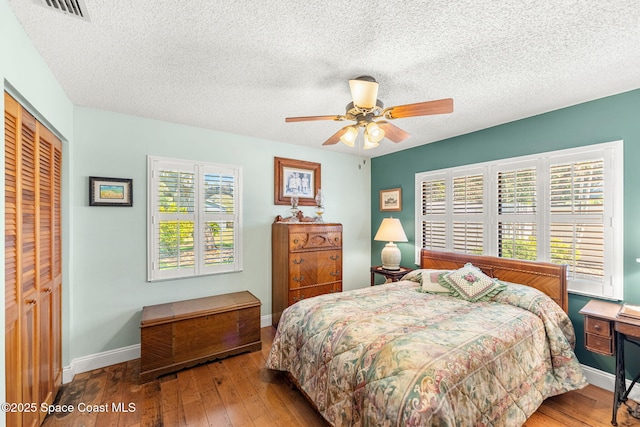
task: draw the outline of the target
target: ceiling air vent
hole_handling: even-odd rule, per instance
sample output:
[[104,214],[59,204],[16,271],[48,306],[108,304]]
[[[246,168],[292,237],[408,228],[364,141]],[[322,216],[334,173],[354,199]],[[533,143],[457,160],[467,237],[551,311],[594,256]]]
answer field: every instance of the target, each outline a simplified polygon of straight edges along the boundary
[[89,17],[84,0],[31,0],[35,3],[42,6],[47,8],[53,10],[88,21],[90,21]]

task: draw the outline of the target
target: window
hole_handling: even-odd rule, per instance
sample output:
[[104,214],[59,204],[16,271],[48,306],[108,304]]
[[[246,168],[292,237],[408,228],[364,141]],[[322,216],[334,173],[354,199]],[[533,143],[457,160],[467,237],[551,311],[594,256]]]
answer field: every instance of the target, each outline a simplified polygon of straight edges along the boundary
[[572,149],[416,174],[416,198],[419,202],[416,224],[416,235],[421,239],[416,244],[416,258],[420,248],[489,255],[526,260],[538,260],[568,265],[568,283],[570,291],[621,300],[623,288],[622,244],[623,202],[622,140]]
[[239,271],[242,269],[241,250],[241,167],[154,157],[149,156],[148,163],[148,281]]

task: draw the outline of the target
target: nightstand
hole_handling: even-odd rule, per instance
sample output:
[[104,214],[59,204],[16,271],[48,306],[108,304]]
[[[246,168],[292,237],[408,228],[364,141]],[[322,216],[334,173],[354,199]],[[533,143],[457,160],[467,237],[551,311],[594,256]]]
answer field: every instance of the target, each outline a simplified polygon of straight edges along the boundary
[[387,281],[395,282],[400,280],[403,276],[412,271],[414,269],[403,267],[401,266],[399,270],[387,270],[382,268],[382,266],[374,266],[370,268],[371,276],[371,286],[374,286],[375,282],[375,274],[381,275],[385,277]]

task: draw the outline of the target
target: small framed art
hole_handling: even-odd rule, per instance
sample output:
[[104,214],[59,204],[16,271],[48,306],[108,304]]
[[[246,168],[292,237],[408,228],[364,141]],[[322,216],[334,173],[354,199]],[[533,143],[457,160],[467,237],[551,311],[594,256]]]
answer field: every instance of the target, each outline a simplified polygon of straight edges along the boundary
[[132,179],[96,177],[89,177],[89,206],[112,206],[131,207],[133,204]]
[[297,193],[299,200],[299,205],[304,206],[316,206],[315,197],[318,191],[321,187],[321,166],[319,163],[275,157],[274,162],[274,181],[275,185],[274,198],[275,205],[289,205],[291,196]]
[[402,188],[392,188],[394,189],[380,190],[380,211],[402,211]]

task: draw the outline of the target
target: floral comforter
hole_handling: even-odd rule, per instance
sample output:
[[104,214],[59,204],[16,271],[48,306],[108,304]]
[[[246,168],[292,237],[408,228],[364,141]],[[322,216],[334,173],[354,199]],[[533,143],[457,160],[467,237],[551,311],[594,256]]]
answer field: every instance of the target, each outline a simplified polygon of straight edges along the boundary
[[298,302],[284,311],[267,361],[267,368],[290,372],[301,388],[313,401],[321,414],[331,425],[340,426],[473,426],[521,426],[547,397],[586,386],[587,382],[573,351],[575,336],[573,327],[567,315],[548,297],[535,289],[513,284],[488,302],[469,302],[452,297],[418,292],[416,282],[402,281],[338,294],[325,295]]

